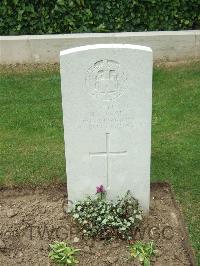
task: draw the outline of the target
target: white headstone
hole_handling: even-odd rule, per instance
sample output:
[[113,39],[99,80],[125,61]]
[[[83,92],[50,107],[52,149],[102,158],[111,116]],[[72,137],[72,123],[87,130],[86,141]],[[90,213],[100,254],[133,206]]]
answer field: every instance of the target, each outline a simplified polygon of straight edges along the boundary
[[63,110],[64,132],[68,195],[68,198],[72,201],[83,199],[88,195],[94,195],[96,191],[96,186],[104,185],[106,189],[108,199],[116,199],[116,197],[124,195],[129,189],[137,199],[146,213],[149,209],[150,181],[151,126],[152,94],[152,52],[150,48],[142,46],[123,44],[99,44],[74,48],[65,50],[60,52],[61,68],[62,104]]

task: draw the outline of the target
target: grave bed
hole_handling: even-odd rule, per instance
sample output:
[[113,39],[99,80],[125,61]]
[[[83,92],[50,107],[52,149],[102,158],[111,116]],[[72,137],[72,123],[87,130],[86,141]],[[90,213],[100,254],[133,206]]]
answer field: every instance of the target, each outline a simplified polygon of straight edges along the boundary
[[[72,245],[81,249],[78,258],[81,265],[141,265],[136,262],[127,260],[129,254],[126,241],[118,240],[110,241],[90,240],[82,239],[77,228],[69,216],[65,211],[66,193],[66,185],[55,185],[54,187],[30,188],[25,188],[1,189],[0,198],[0,265],[51,265],[48,258],[49,244],[56,240],[66,240]],[[153,260],[152,265],[166,265],[170,266],[181,265],[195,265],[193,252],[188,241],[188,235],[182,217],[181,213],[175,200],[174,194],[168,183],[155,183],[151,185],[151,196],[150,215],[144,221],[139,231],[135,232],[135,239],[147,241],[154,239],[158,252],[156,256]]]

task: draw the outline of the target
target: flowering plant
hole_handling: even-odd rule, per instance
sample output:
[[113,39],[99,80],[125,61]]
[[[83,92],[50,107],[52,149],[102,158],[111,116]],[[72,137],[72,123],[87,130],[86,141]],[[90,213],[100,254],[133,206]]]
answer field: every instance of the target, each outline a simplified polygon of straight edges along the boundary
[[105,199],[106,195],[106,191],[103,185],[99,185],[101,186],[97,186],[96,189],[96,193],[100,198],[101,199]]
[[114,238],[131,239],[133,236],[134,229],[139,226],[142,219],[142,212],[139,207],[138,201],[131,195],[130,191],[127,192],[123,198],[119,198],[115,201],[107,201],[105,198],[105,189],[101,186],[97,188],[96,197],[89,197],[82,201],[78,201],[75,205],[72,211],[73,217],[78,224],[84,236],[96,237],[100,239],[110,239]]

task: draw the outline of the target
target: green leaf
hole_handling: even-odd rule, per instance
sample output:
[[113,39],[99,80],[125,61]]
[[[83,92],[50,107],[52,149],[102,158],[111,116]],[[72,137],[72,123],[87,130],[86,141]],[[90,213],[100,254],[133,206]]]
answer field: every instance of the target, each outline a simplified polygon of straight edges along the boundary
[[61,5],[65,5],[65,0],[57,0],[57,4]]

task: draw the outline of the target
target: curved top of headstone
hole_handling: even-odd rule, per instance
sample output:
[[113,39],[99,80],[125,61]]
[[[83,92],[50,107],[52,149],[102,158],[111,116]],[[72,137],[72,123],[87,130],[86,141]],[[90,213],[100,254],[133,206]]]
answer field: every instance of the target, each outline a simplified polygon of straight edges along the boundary
[[71,48],[64,50],[60,51],[60,56],[61,56],[73,53],[90,50],[99,49],[104,49],[108,48],[113,49],[113,48],[122,49],[127,49],[140,50],[150,52],[152,52],[152,49],[150,47],[138,45],[126,44],[96,44],[92,45],[88,45],[72,48]]

